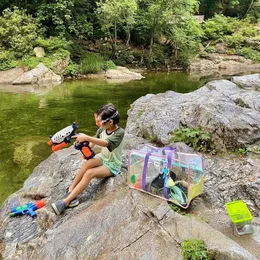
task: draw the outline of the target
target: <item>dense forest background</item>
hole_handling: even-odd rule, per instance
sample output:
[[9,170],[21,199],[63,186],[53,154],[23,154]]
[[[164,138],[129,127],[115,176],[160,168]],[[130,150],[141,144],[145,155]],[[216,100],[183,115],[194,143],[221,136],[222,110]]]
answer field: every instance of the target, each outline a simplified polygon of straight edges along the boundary
[[[112,68],[116,65],[134,67],[187,69],[192,59],[196,56],[204,57],[208,53],[218,52],[216,45],[220,43],[223,47],[221,52],[229,55],[236,54],[260,62],[260,23],[260,0],[119,0],[0,0],[0,71],[19,66],[27,66],[32,69],[41,61],[51,69],[53,60],[70,58],[69,64],[63,73],[66,76],[75,76],[80,73],[96,72]],[[44,48],[45,56],[37,59],[33,50],[36,46]]]

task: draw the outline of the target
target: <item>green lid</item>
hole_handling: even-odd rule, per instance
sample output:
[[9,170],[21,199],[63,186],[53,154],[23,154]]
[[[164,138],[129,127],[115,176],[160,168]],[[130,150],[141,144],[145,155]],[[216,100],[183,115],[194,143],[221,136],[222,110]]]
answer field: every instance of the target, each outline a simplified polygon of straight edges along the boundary
[[247,206],[242,200],[237,200],[239,201],[235,201],[229,202],[225,204],[226,208],[226,210],[232,222],[235,224],[246,222],[252,220],[252,216]]

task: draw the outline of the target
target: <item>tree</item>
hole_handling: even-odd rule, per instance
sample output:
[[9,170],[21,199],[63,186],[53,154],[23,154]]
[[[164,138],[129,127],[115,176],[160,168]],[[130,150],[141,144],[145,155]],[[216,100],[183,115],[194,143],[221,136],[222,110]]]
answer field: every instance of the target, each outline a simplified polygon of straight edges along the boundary
[[200,12],[204,14],[205,14],[205,18],[210,18],[214,16],[214,14],[218,14],[221,13],[225,15],[226,16],[245,18],[248,13],[252,10],[254,6],[257,6],[258,0],[200,0]]
[[[167,38],[173,49],[176,57],[177,57],[179,51],[183,50],[183,46],[187,43],[191,41],[197,37],[199,38],[202,33],[198,23],[193,19],[193,13],[198,10],[199,6],[197,0],[140,0],[139,4],[138,23],[136,31],[139,37],[144,39],[144,42],[148,42],[151,57],[153,51],[153,47],[155,42],[159,43],[162,37],[163,36]],[[191,37],[189,39],[189,33]],[[197,35],[196,37],[193,35]]]
[[12,12],[10,9],[5,9],[2,16],[0,18],[0,45],[3,49],[13,51],[16,57],[22,57],[26,53],[31,51],[36,40],[38,36],[38,27],[34,19],[31,15],[26,14],[25,10],[20,10],[16,7]]
[[136,0],[106,0],[105,2],[101,1],[97,4],[98,7],[96,11],[101,25],[101,28],[105,35],[109,37],[112,48],[112,56],[114,56],[116,52],[116,46],[118,30],[122,29],[126,32],[127,36],[126,44],[128,45],[130,40],[130,33],[133,26],[135,22],[135,16],[137,9],[137,5]]

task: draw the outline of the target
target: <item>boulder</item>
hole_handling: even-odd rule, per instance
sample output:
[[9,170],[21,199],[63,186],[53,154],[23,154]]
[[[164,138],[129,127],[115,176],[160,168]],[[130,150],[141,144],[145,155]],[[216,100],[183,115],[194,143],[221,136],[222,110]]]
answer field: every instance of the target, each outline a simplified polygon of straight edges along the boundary
[[[205,242],[210,254],[217,259],[234,259],[253,260],[257,257],[228,237],[213,228],[204,221],[193,215],[183,216],[173,211],[165,201],[128,188],[126,184],[126,172],[122,172],[118,177],[101,180],[92,180],[87,190],[82,193],[79,197],[81,203],[77,208],[67,209],[65,213],[59,217],[55,215],[50,207],[50,203],[64,196],[65,189],[71,181],[83,161],[80,153],[72,147],[53,154],[36,168],[30,177],[26,180],[22,189],[8,198],[0,211],[0,226],[1,230],[0,255],[4,260],[13,259],[110,259],[183,259],[180,247],[181,242],[190,239],[201,239]],[[36,199],[44,199],[47,204],[44,208],[37,210],[37,218],[33,220],[30,216],[15,217],[11,218],[6,216],[7,209],[20,203],[22,204]]]
[[145,78],[139,73],[131,71],[128,69],[124,67],[117,66],[116,69],[111,69],[106,71],[105,76],[107,79],[112,80],[118,80],[122,81],[139,80],[143,78]]
[[0,84],[11,84],[14,80],[22,75],[23,75],[24,71],[24,69],[20,67],[19,68],[15,68],[4,71],[0,71]]
[[70,60],[70,56],[68,56],[63,59],[58,59],[51,64],[51,65],[54,69],[55,71],[58,75],[62,75],[65,69],[69,64]]
[[199,127],[209,133],[217,151],[225,151],[254,144],[260,146],[260,93],[253,90],[245,90],[240,88],[235,84],[227,80],[216,80],[208,83],[198,90],[185,94],[178,93],[171,91],[157,95],[149,94],[140,98],[134,102],[128,112],[128,119],[126,127],[126,132],[149,140],[155,140],[159,143],[166,145],[170,143],[170,134],[173,130],[182,126],[193,128]]
[[29,71],[25,72],[20,76],[15,79],[12,83],[14,85],[32,84],[43,85],[60,84],[62,80],[60,76],[58,75],[57,75],[49,69],[42,63],[40,63],[33,69]]
[[41,58],[45,56],[45,53],[44,48],[40,47],[35,47],[33,50],[36,56],[36,57]]
[[244,88],[250,88],[255,90],[259,90],[260,88],[260,74],[254,74],[250,75],[240,76],[235,76],[231,78],[231,81],[240,86]]
[[190,65],[190,71],[193,76],[199,73],[200,77],[221,75],[221,77],[229,75],[237,75],[242,73],[245,74],[245,73],[249,74],[257,72],[260,70],[260,63],[257,63],[238,55],[219,54],[215,53],[208,53],[205,58],[200,58],[198,57],[193,60]]

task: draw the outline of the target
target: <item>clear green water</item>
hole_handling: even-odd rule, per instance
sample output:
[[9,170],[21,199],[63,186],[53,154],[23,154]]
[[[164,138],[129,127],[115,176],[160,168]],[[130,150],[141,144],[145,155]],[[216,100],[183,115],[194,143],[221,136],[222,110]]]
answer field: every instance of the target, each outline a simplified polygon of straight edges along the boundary
[[55,87],[46,94],[39,95],[30,93],[15,94],[15,93],[0,92],[0,130],[1,134],[0,143],[0,207],[8,196],[22,187],[24,181],[32,172],[34,168],[51,154],[51,150],[47,143],[50,135],[67,126],[75,121],[79,126],[78,132],[83,132],[90,135],[94,134],[96,130],[93,114],[99,107],[106,103],[111,102],[115,104],[120,112],[121,116],[121,126],[125,127],[127,116],[127,111],[130,107],[130,104],[140,97],[149,93],[157,94],[170,90],[182,93],[186,93],[194,90],[202,86],[204,82],[191,80],[186,73],[153,73],[145,75],[147,77],[140,81],[132,81],[128,83],[118,84],[109,84],[100,80],[85,80],[69,81]]

